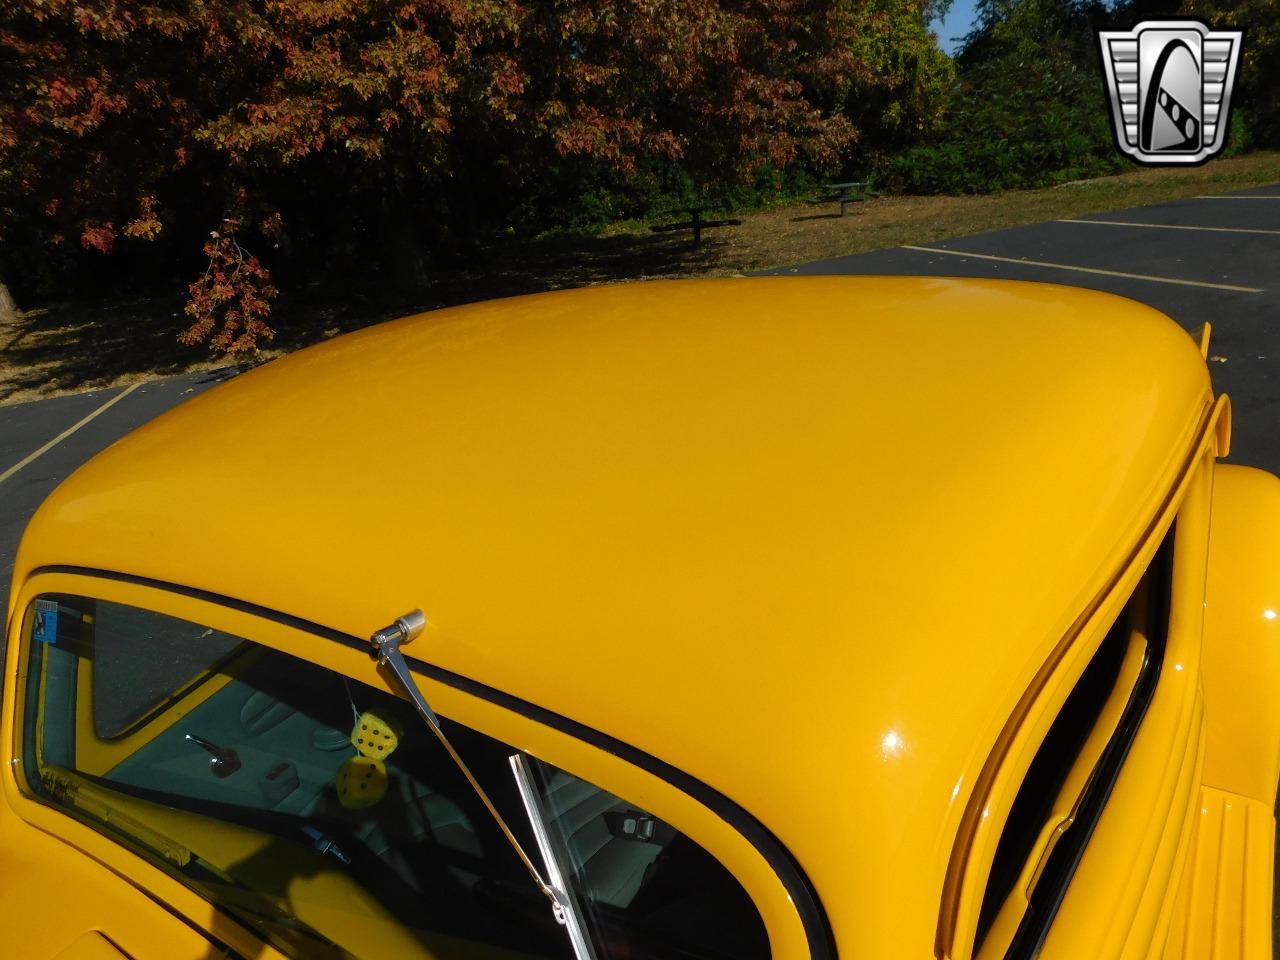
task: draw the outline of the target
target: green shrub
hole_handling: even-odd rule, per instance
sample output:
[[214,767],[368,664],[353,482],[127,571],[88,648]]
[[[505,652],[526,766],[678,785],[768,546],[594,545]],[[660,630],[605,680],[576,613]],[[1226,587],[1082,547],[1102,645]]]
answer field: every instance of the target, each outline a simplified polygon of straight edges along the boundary
[[1237,108],[1231,112],[1230,123],[1224,156],[1228,157],[1235,156],[1248,152],[1254,146],[1251,127],[1244,111]]

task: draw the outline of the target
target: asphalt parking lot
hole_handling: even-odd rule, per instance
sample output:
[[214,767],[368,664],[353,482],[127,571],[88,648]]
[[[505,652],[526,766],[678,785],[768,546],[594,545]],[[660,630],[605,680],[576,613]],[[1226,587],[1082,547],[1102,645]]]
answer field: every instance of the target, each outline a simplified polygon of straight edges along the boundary
[[[0,600],[6,609],[14,556],[24,527],[40,503],[70,472],[122,436],[188,398],[233,375],[233,370],[191,374],[125,387],[0,407]],[[3,652],[3,640],[0,636],[0,657]]]
[[1072,285],[1115,293],[1156,307],[1196,334],[1206,320],[1213,324],[1210,367],[1216,389],[1231,395],[1234,413],[1232,461],[1280,471],[1280,184],[1211,197],[1195,198],[1064,221],[1055,221],[950,240],[925,247],[896,248],[771,271],[778,274],[922,274],[1030,280]]
[[[1211,368],[1216,388],[1231,394],[1235,407],[1235,437],[1231,461],[1256,465],[1280,473],[1280,308],[1280,184],[1244,191],[986,233],[920,247],[903,247],[774,270],[776,274],[925,274],[1036,280],[1087,287],[1120,294],[1155,306],[1195,333],[1206,320],[1214,325]],[[0,600],[7,599],[13,557],[24,525],[41,501],[74,468],[134,428],[232,374],[228,371],[171,378],[126,388],[0,407]]]

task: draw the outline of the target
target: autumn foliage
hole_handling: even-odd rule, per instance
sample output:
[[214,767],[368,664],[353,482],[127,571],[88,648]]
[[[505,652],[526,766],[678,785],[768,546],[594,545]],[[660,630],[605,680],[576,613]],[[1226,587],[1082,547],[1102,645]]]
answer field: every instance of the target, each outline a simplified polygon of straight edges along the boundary
[[126,282],[190,290],[188,341],[249,352],[272,333],[268,318],[274,292],[327,283],[338,292],[357,279],[380,288],[419,288],[494,236],[645,213],[677,199],[727,197],[733,188],[760,191],[800,172],[811,177],[897,172],[897,186],[919,189],[984,189],[1086,175],[1111,155],[1091,38],[1080,26],[1182,9],[1251,28],[1239,104],[1257,133],[1280,143],[1280,113],[1271,89],[1279,44],[1272,0],[979,0],[979,23],[956,62],[939,51],[927,25],[948,0],[0,0],[0,287],[113,289]]
[[[234,350],[263,335],[271,281],[262,263],[225,245],[224,218],[237,222],[242,243],[294,273],[327,273],[336,262],[369,256],[401,279],[420,280],[433,263],[521,204],[537,202],[553,181],[562,189],[587,165],[629,175],[656,162],[676,165],[698,184],[726,183],[799,162],[836,166],[857,132],[838,106],[839,91],[872,75],[851,44],[863,4],[853,0],[236,0],[4,0],[0,5],[0,249],[11,278],[39,256],[68,265],[150,243],[156,261],[202,271],[201,246],[213,266],[191,286],[197,322],[184,336]],[[209,307],[227,310],[235,330],[210,322]],[[256,283],[247,301],[227,289]]]
[[219,230],[213,231],[202,249],[209,261],[204,273],[188,286],[189,299],[185,310],[194,322],[178,337],[181,342],[194,345],[208,341],[215,352],[243,355],[254,352],[262,341],[273,340],[274,332],[266,322],[276,290],[268,273],[256,257],[246,253],[236,240],[237,221],[227,219]]

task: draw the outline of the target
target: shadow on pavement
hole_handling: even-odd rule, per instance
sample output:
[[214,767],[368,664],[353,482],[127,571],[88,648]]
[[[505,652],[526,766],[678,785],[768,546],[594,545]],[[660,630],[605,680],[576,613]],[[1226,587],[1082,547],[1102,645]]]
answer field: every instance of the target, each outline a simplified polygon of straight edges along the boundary
[[[630,279],[687,276],[713,269],[727,245],[723,235],[708,234],[698,248],[693,246],[691,231],[656,236],[625,234],[607,237],[578,236],[503,242],[481,249],[465,260],[438,266],[429,284],[419,291],[389,292],[384,278],[375,274],[335,277],[276,300],[271,321],[277,332],[275,341],[264,344],[267,357],[378,322],[434,308],[515,295]],[[226,358],[214,359],[203,349],[181,345],[176,338],[188,325],[182,296],[159,296],[107,302],[62,304],[29,311],[0,324],[0,404],[30,400],[57,393],[89,390],[227,364]]]

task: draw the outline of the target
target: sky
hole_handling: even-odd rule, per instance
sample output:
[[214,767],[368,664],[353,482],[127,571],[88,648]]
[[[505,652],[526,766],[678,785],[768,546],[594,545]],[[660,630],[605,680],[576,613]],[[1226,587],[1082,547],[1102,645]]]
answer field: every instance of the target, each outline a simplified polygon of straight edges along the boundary
[[931,23],[931,28],[938,36],[940,45],[944,51],[954,54],[959,44],[959,39],[970,31],[975,13],[975,0],[954,0],[946,18],[942,20],[936,20]]

